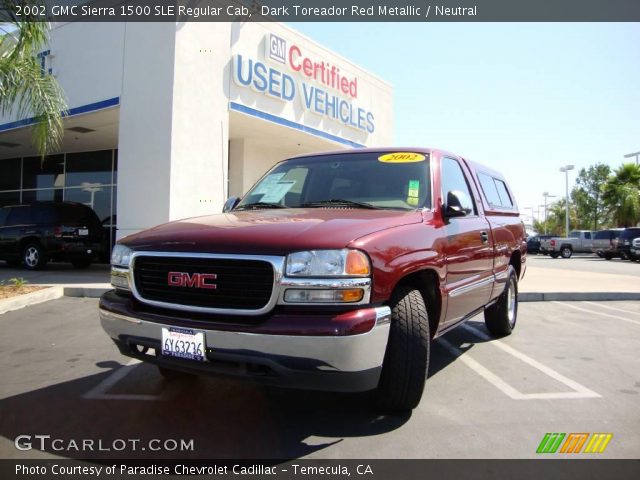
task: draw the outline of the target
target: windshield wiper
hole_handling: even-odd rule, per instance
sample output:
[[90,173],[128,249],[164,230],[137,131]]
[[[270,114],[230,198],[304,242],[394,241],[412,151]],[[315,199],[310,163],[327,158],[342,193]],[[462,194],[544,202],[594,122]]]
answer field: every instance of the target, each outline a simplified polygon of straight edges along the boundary
[[369,209],[380,209],[380,207],[375,206],[369,203],[363,202],[359,202],[343,199],[329,199],[327,200],[323,200],[304,203],[299,206],[304,207],[313,207],[332,206],[330,205],[337,206],[355,207]]
[[256,202],[254,203],[250,203],[238,206],[234,210],[257,209],[283,208],[288,208],[280,204],[268,202]]

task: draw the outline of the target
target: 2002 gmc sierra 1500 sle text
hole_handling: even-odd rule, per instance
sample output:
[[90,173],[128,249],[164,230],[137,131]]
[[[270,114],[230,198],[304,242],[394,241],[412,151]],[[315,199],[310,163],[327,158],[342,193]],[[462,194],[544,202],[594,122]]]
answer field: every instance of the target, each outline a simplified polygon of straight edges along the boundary
[[175,221],[126,237],[117,244],[112,255],[112,290],[100,298],[101,324],[123,354],[157,364],[164,377],[204,373],[233,375],[280,386],[339,391],[372,391],[380,408],[398,410],[412,409],[420,402],[427,374],[432,340],[483,310],[487,328],[495,336],[509,335],[516,324],[518,280],[525,274],[526,237],[513,196],[501,174],[450,153],[428,149],[362,149],[297,157],[277,164],[241,199],[229,198],[222,214]]

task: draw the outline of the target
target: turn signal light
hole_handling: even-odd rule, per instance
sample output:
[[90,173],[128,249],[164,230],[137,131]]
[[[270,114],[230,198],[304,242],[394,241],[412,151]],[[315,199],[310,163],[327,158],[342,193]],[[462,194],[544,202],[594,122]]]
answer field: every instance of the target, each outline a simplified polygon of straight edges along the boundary
[[349,250],[346,257],[345,273],[348,275],[370,275],[370,266],[369,261],[367,257],[363,252],[356,250]]
[[286,289],[284,299],[286,303],[351,303],[361,301],[364,295],[364,290],[358,287],[353,289],[331,290],[303,289]]
[[356,289],[352,289],[340,290],[338,294],[342,297],[341,302],[357,302],[361,300],[363,296],[363,290],[358,288]]

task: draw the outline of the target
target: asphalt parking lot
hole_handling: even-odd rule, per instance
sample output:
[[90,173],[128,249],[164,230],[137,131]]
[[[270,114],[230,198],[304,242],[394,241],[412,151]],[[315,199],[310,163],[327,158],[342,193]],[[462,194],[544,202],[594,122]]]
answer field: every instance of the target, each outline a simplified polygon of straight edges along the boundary
[[[488,340],[480,317],[435,342],[427,387],[421,405],[410,415],[382,415],[368,406],[366,396],[294,391],[260,387],[232,380],[201,378],[191,382],[165,382],[151,365],[135,363],[120,355],[99,326],[96,299],[63,298],[0,315],[0,363],[4,367],[0,372],[0,458],[70,457],[75,458],[334,458],[532,458],[546,432],[590,432],[614,434],[601,458],[637,458],[640,454],[640,306],[638,302],[540,302],[520,304],[517,332],[503,340]],[[17,450],[13,440],[20,435],[39,435],[61,440],[58,445],[68,445],[71,440],[102,439],[102,448],[110,447],[116,439],[140,439],[134,450],[130,443],[123,451],[94,451],[58,450],[50,445],[25,451]],[[193,450],[159,453],[143,447],[152,439],[193,440]]]

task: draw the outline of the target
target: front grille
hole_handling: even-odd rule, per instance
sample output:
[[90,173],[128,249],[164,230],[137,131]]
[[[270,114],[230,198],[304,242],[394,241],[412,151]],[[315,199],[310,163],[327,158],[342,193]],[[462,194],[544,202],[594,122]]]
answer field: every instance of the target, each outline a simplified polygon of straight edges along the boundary
[[[179,305],[209,308],[257,310],[266,306],[271,298],[274,279],[273,267],[269,262],[260,260],[203,258],[195,257],[158,257],[141,255],[136,257],[133,268],[136,290],[142,299]],[[169,272],[184,272],[193,278],[193,274],[215,274],[216,278],[207,282],[215,284],[216,289],[169,285]]]

